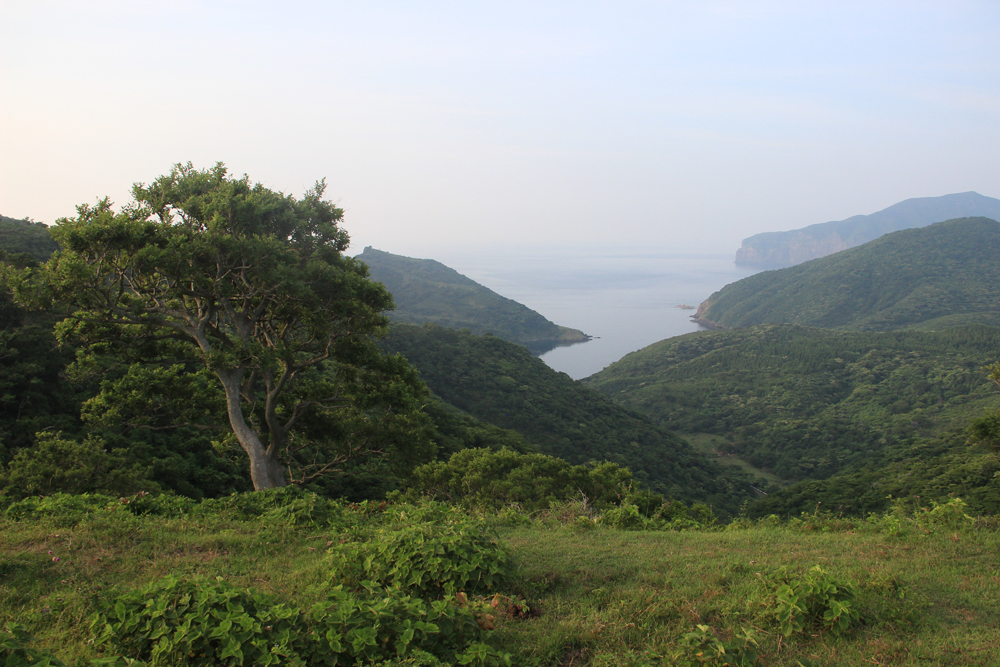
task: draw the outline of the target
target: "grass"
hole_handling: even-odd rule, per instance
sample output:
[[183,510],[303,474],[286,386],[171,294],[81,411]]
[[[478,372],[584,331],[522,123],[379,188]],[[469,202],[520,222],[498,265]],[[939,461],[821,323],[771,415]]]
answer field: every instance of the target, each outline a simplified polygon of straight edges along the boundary
[[[608,667],[627,664],[628,654],[676,654],[682,636],[705,624],[723,642],[747,630],[758,640],[761,665],[1000,665],[1000,579],[996,556],[1000,551],[1000,534],[989,522],[958,528],[886,519],[878,523],[807,517],[787,524],[772,520],[730,529],[681,532],[626,532],[579,521],[567,524],[554,520],[497,528],[499,542],[510,554],[516,570],[503,595],[524,598],[533,610],[526,618],[500,615],[488,643],[513,654],[513,665]],[[328,548],[337,548],[337,534],[328,529],[304,528],[205,516],[173,519],[112,512],[72,525],[53,519],[0,523],[0,624],[14,620],[33,629],[37,646],[52,648],[68,664],[98,656],[90,641],[89,620],[98,602],[170,574],[222,576],[235,585],[274,593],[281,599],[305,606],[321,598],[328,578],[323,557]],[[775,618],[775,591],[779,581],[796,577],[818,564],[838,579],[856,581],[861,624],[839,637],[817,628],[785,638]]]

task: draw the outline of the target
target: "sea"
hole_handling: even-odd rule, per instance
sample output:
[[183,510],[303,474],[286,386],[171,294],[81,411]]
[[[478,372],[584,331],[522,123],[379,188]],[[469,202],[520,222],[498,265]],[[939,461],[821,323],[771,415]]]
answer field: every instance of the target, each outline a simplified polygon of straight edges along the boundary
[[580,330],[594,338],[586,342],[555,348],[541,354],[540,358],[551,367],[578,380],[600,371],[629,353],[665,339],[705,329],[690,320],[695,310],[681,307],[698,305],[724,286],[753,274],[759,270],[734,265],[734,252],[724,254],[615,251],[585,251],[451,256],[438,260],[498,293],[528,306],[557,324]]

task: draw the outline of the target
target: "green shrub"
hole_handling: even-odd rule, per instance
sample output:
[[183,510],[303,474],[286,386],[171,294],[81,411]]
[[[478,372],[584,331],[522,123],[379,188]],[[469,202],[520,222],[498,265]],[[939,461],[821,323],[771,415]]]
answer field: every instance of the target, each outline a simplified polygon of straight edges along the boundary
[[0,663],[6,667],[66,667],[65,663],[59,660],[50,652],[44,649],[33,649],[26,646],[33,638],[25,626],[14,623],[8,623],[4,629],[0,630]]
[[0,489],[7,495],[17,498],[60,492],[76,494],[102,492],[118,495],[134,493],[139,490],[156,490],[159,486],[147,479],[149,470],[129,460],[126,450],[115,449],[109,452],[101,439],[91,435],[81,442],[63,437],[62,433],[40,432],[36,434],[36,446],[17,451],[5,470],[0,469]]
[[154,666],[183,664],[192,666],[269,665],[318,666],[382,664],[389,660],[398,664],[435,665],[446,663],[469,665],[509,665],[509,659],[479,641],[481,630],[471,610],[452,599],[429,602],[401,594],[362,598],[337,586],[326,599],[306,611],[275,602],[274,597],[235,587],[222,580],[166,578],[138,591],[131,592],[105,605],[93,622],[97,645],[108,644],[118,653]]
[[73,526],[96,514],[106,514],[112,511],[117,511],[122,505],[118,498],[97,494],[78,494],[55,493],[44,497],[29,497],[10,504],[5,511],[6,518],[15,521],[36,521],[44,519],[52,520],[59,526]]
[[709,626],[698,624],[695,630],[684,634],[679,643],[682,651],[671,664],[677,667],[696,667],[700,665],[709,665],[721,667],[751,667],[757,664],[756,640],[750,632],[745,630],[728,641],[724,641],[715,636]]
[[648,517],[643,511],[641,507],[632,501],[631,497],[628,497],[617,506],[606,510],[598,518],[599,524],[625,530],[687,530],[704,528],[715,524],[717,520],[710,508],[702,504],[696,504],[689,508],[679,501],[662,502]]
[[484,522],[469,517],[461,510],[433,503],[402,507],[389,512],[389,524],[375,530],[356,529],[347,533],[348,541],[332,548],[328,556],[333,582],[355,585],[368,581],[385,588],[396,589],[423,596],[490,591],[507,578],[508,557]]
[[494,510],[513,505],[529,511],[545,509],[553,502],[558,502],[583,496],[594,506],[607,507],[626,494],[633,484],[630,470],[609,462],[592,465],[573,465],[559,458],[542,454],[523,454],[504,448],[499,450],[469,449],[457,452],[447,461],[434,462],[415,469],[406,499],[415,500],[421,497],[458,503],[470,508]]
[[818,626],[828,630],[838,637],[859,621],[859,613],[855,605],[857,594],[853,583],[837,579],[816,565],[800,578],[789,579],[777,588],[777,617],[781,631],[787,637],[794,633]]

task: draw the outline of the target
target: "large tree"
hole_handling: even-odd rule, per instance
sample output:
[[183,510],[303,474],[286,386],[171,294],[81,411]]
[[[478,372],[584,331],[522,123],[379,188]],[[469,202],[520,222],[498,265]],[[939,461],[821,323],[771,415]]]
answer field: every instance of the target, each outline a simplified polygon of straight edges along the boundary
[[[196,170],[188,163],[147,185],[135,184],[132,202],[116,213],[107,199],[78,207],[77,217],[59,220],[52,233],[63,248],[41,269],[12,281],[22,300],[62,303],[74,310],[62,328],[99,352],[116,350],[128,371],[106,387],[91,409],[107,418],[123,410],[153,429],[165,414],[190,426],[211,428],[212,389],[203,380],[214,377],[220,413],[249,459],[253,487],[263,490],[313,478],[364,452],[406,447],[400,432],[413,426],[417,447],[429,447],[413,408],[425,389],[403,359],[381,356],[369,338],[384,333],[387,320],[381,313],[393,307],[391,296],[381,284],[370,281],[364,264],[344,255],[349,236],[340,226],[344,211],[323,198],[323,181],[298,199],[230,175],[221,163],[209,170]],[[381,444],[373,420],[394,420],[394,434]],[[300,477],[291,481],[286,472],[294,463]]]

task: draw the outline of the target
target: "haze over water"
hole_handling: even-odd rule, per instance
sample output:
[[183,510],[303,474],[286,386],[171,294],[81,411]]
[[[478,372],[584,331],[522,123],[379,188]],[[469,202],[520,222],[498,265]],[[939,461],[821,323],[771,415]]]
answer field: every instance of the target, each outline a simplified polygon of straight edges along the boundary
[[723,286],[758,272],[754,269],[734,266],[732,254],[609,253],[553,254],[540,252],[524,255],[494,255],[490,258],[448,257],[439,260],[504,296],[523,303],[558,324],[581,330],[596,338],[588,342],[552,350],[540,356],[552,368],[579,379],[592,375],[629,353],[664,339],[704,329],[690,320],[695,311],[677,308],[681,304],[696,306]]

